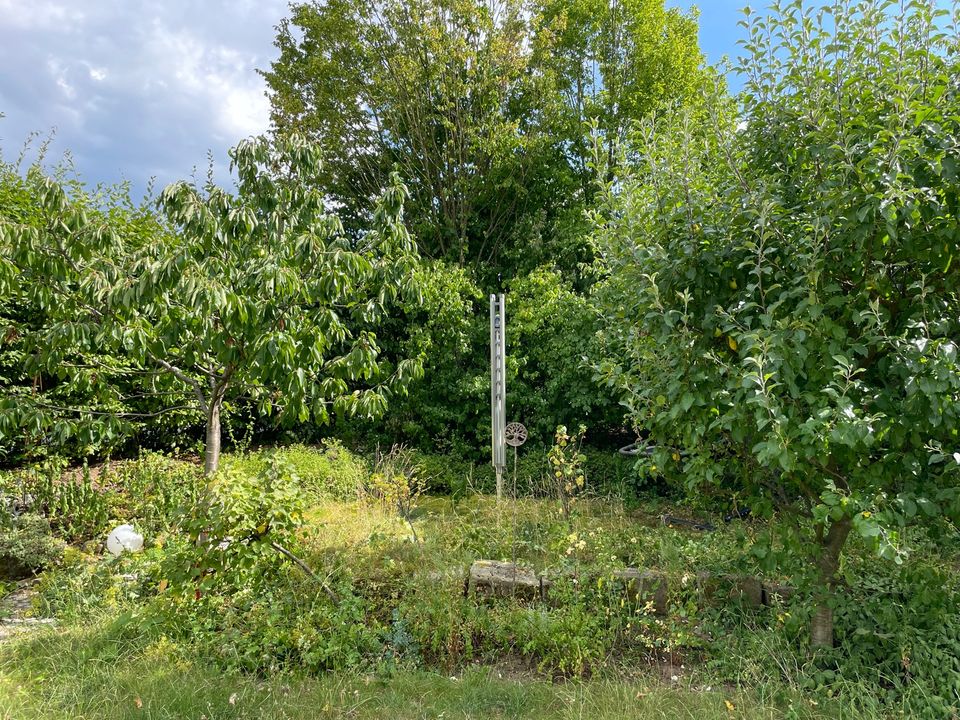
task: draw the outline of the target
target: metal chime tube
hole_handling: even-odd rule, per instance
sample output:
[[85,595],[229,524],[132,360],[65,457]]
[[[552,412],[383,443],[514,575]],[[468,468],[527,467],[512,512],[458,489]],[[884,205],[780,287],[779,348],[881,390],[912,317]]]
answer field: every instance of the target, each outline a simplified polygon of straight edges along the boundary
[[497,499],[502,498],[503,488],[503,475],[506,465],[506,443],[505,438],[506,416],[505,334],[505,300],[503,294],[496,295],[490,294],[491,356],[491,410],[492,432],[492,461],[496,474]]

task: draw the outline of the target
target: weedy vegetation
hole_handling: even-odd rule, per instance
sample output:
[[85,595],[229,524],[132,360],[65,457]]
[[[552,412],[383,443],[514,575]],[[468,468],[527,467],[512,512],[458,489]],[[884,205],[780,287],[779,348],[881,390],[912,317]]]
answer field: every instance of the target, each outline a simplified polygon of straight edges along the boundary
[[[273,111],[271,134],[243,140],[230,152],[233,190],[205,181],[177,182],[138,206],[123,187],[90,189],[65,166],[0,164],[0,718],[508,717],[513,718],[960,718],[960,245],[960,6],[930,1],[780,2],[760,13],[745,9],[743,54],[733,67],[709,67],[697,45],[697,16],[653,0],[384,0],[293,3],[276,30],[277,59],[263,71]],[[509,455],[502,498],[489,462],[486,291],[506,292],[508,418],[526,423],[528,443]],[[107,553],[107,533],[126,523],[144,538],[142,550]],[[739,72],[743,89],[732,95],[723,75]]]

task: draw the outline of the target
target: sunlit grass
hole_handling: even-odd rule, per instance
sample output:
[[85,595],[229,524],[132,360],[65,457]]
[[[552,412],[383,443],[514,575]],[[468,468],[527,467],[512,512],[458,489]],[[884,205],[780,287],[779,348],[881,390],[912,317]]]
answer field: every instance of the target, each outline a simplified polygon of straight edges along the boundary
[[344,673],[313,677],[285,674],[265,678],[221,672],[163,642],[143,646],[111,637],[105,625],[95,624],[91,627],[47,632],[0,646],[0,718],[7,720],[49,720],[67,718],[82,720],[132,720],[187,718],[214,720],[257,718],[354,718],[361,720],[432,718],[586,718],[626,720],[740,718],[780,718],[787,710],[804,719],[840,717],[801,699],[773,704],[755,693],[731,689],[664,685],[654,678],[641,676],[628,680],[605,678],[556,684],[531,677],[514,678],[493,668],[474,666],[452,677],[419,671],[399,671],[384,677]]

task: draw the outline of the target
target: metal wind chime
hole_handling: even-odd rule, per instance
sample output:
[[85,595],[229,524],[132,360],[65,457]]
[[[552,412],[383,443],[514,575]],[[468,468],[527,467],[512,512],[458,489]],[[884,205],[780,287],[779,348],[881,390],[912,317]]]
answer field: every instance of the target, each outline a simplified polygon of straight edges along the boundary
[[514,446],[514,473],[516,473],[516,448],[524,443],[528,433],[521,423],[506,423],[505,326],[505,298],[503,294],[490,294],[491,409],[492,435],[492,464],[496,473],[496,490],[498,501],[503,495],[503,475],[506,468],[506,445]]

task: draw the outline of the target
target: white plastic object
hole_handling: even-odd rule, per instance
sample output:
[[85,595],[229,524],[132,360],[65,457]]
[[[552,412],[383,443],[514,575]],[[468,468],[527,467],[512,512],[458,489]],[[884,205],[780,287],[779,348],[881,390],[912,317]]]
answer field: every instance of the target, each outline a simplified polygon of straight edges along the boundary
[[109,534],[107,540],[107,548],[109,552],[115,556],[120,556],[125,550],[133,552],[143,549],[144,537],[135,531],[133,526],[129,524],[123,524],[113,529]]

